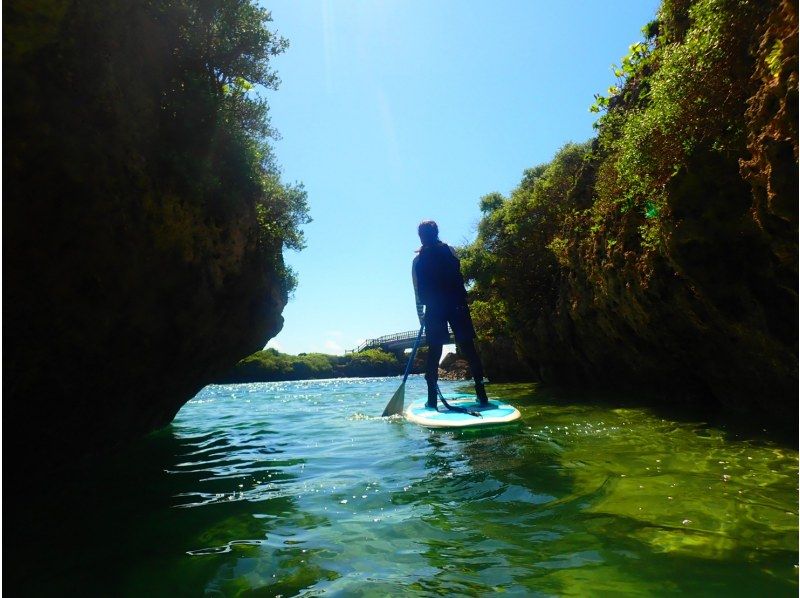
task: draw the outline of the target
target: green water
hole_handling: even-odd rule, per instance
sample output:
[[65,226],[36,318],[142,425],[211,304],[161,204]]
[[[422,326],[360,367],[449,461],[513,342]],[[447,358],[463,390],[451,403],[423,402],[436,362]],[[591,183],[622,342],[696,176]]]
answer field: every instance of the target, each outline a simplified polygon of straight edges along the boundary
[[[540,392],[532,385],[490,386],[490,396],[503,396],[522,411],[522,424],[486,432],[431,432],[399,419],[377,417],[399,384],[397,377],[207,387],[182,409],[172,426],[138,444],[125,455],[77,468],[24,495],[26,508],[11,514],[4,508],[3,585],[9,595],[202,596],[393,596],[404,595],[617,596],[796,596],[798,592],[798,451],[764,440],[749,440],[700,422],[671,421],[643,408],[622,408]],[[406,400],[423,393],[424,380],[410,378]],[[456,383],[443,383],[445,392],[464,388]]]

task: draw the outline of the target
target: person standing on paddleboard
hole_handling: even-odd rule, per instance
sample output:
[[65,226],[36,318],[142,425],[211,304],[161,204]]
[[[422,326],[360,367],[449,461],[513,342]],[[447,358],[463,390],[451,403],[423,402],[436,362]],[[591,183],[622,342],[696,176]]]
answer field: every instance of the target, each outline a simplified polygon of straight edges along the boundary
[[460,350],[467,359],[475,382],[475,388],[480,406],[488,406],[488,400],[483,381],[483,366],[474,344],[475,332],[466,300],[467,296],[458,258],[452,248],[439,240],[438,224],[431,220],[421,222],[418,227],[418,234],[422,245],[412,263],[412,276],[418,316],[421,324],[425,326],[428,351],[425,376],[428,390],[427,407],[435,409],[437,404],[438,367],[444,344],[449,339],[448,322],[451,327]]

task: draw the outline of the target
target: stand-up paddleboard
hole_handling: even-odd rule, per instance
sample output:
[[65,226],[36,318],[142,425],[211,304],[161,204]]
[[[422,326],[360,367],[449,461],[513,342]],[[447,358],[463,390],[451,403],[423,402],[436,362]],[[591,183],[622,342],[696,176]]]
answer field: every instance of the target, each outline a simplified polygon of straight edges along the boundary
[[444,397],[450,405],[463,408],[480,413],[480,417],[460,412],[447,410],[440,400],[437,410],[426,407],[427,397],[414,400],[405,411],[405,417],[409,421],[428,428],[456,428],[475,427],[504,424],[514,422],[521,417],[520,412],[513,406],[496,399],[489,399],[489,407],[480,407],[475,396],[466,394],[448,394]]

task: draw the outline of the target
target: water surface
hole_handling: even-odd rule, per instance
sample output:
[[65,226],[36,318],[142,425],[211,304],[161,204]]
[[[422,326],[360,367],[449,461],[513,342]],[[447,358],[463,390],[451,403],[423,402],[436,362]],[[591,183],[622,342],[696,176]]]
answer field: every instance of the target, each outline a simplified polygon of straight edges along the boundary
[[[700,422],[670,421],[644,408],[616,408],[589,400],[578,402],[538,391],[534,385],[489,386],[489,396],[504,396],[522,412],[521,424],[486,432],[428,431],[397,418],[378,417],[400,383],[398,377],[210,386],[185,405],[170,427],[145,439],[127,454],[74,472],[67,481],[60,480],[50,495],[31,497],[30,535],[10,577],[20,581],[20,594],[154,596],[357,596],[420,595],[601,596],[605,595],[796,596],[798,589],[798,451],[763,440],[746,440]],[[424,393],[424,379],[410,377],[405,400]],[[444,392],[465,388],[463,383],[442,382]],[[4,537],[4,557],[15,550]]]

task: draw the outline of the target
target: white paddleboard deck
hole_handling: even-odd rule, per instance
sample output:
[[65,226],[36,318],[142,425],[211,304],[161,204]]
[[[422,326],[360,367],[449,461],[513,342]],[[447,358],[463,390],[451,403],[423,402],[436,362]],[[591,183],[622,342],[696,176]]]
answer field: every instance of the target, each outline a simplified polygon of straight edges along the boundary
[[476,427],[509,423],[519,419],[522,414],[513,406],[496,399],[489,399],[489,407],[480,407],[474,395],[456,394],[444,394],[445,398],[450,405],[464,408],[481,413],[481,418],[464,413],[450,411],[445,408],[441,401],[438,402],[438,411],[430,408],[426,407],[426,398],[414,400],[405,411],[405,418],[409,421],[428,428],[455,428]]

